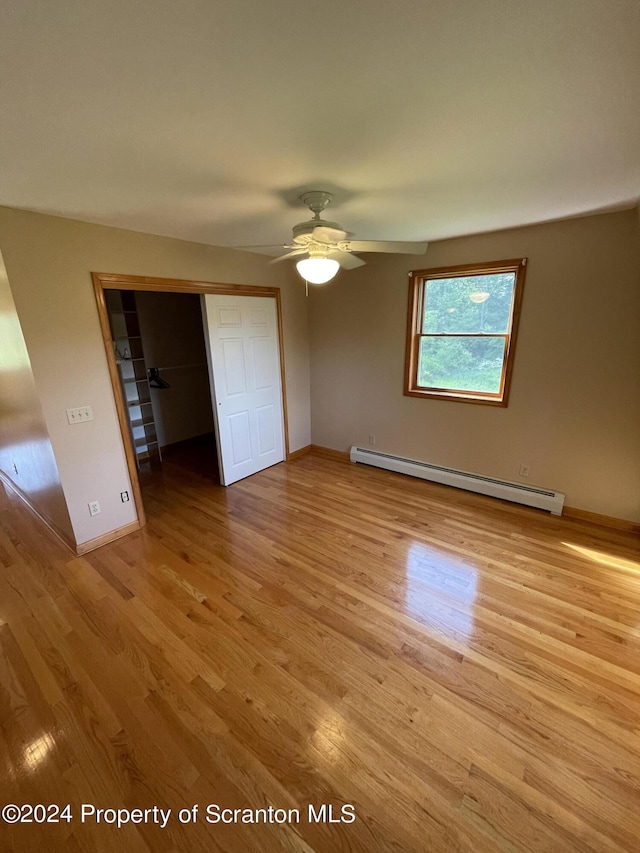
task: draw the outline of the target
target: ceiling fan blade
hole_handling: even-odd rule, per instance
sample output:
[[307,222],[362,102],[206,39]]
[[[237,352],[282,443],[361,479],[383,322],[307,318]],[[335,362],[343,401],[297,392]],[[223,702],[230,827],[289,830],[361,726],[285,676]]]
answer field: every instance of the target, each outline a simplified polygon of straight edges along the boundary
[[342,241],[346,238],[347,234],[345,231],[324,225],[320,225],[315,227],[314,228],[312,234],[313,240],[323,243],[336,243]]
[[284,254],[269,261],[269,264],[273,264],[290,258],[304,254],[308,254],[308,250],[305,248],[301,248],[299,249],[295,249]]
[[280,243],[278,244],[266,244],[262,245],[242,246],[233,246],[228,248],[231,248],[241,250],[248,250],[267,249],[265,248],[274,249],[284,249],[288,247],[284,244]]
[[428,244],[423,242],[391,241],[362,241],[357,240],[348,242],[350,250],[356,252],[377,252],[394,253],[421,254],[426,252]]
[[365,261],[348,252],[336,250],[329,252],[329,257],[338,261],[343,269],[353,269],[366,264]]

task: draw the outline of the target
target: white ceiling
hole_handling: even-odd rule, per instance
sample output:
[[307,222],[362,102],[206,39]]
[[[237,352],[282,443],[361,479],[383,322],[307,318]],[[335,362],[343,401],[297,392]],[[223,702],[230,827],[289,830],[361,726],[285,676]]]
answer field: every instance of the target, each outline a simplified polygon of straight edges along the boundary
[[640,0],[292,0],[29,0],[3,0],[1,18],[0,204],[218,245],[281,243],[308,213],[295,199],[305,189],[330,189],[337,196],[328,216],[362,239],[431,240],[633,205],[640,195]]

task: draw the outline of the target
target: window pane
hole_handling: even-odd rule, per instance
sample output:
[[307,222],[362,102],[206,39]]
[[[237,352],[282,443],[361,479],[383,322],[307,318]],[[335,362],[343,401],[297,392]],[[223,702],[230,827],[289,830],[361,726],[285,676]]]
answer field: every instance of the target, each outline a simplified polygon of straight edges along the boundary
[[465,391],[476,391],[495,394],[500,392],[501,379],[504,356],[505,339],[493,337],[468,338],[464,337],[425,337],[421,339],[418,370],[418,386]]
[[428,279],[425,283],[423,333],[508,333],[515,280],[515,272],[497,274],[466,276],[458,278]]

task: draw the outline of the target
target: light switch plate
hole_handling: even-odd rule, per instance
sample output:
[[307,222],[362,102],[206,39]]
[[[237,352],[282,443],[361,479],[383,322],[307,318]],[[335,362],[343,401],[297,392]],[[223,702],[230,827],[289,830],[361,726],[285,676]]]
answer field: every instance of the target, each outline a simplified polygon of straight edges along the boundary
[[76,408],[71,408],[66,410],[69,424],[75,424],[94,420],[93,412],[91,406],[84,406]]

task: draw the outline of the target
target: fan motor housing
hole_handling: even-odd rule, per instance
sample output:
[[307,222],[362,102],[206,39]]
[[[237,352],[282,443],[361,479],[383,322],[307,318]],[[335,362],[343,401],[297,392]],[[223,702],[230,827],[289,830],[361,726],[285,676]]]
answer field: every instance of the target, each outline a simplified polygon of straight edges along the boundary
[[338,223],[325,220],[313,219],[298,224],[293,227],[293,241],[297,243],[303,243],[308,242],[304,238],[312,235],[315,228],[320,227],[326,227],[342,231],[342,226]]

